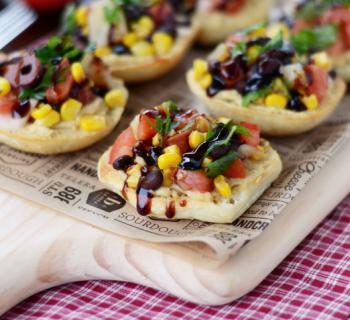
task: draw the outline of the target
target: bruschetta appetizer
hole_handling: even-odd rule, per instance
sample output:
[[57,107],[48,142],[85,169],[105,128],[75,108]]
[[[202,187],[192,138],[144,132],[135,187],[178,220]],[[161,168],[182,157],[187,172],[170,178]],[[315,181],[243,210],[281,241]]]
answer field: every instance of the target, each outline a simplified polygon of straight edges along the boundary
[[284,39],[284,33],[280,30],[275,34],[269,36],[267,31],[272,31],[261,26],[255,26],[241,33],[233,35],[224,43],[219,45],[207,60],[195,60],[192,68],[187,75],[188,83],[193,93],[199,97],[213,115],[227,117],[237,122],[244,121],[257,123],[265,134],[279,136],[298,134],[314,128],[328,118],[343,96],[346,88],[344,81],[339,78],[333,68],[331,60],[325,52],[299,55],[291,43]]
[[128,93],[122,82],[109,76],[95,59],[91,64],[96,76],[90,78],[80,62],[83,54],[80,50],[74,47],[69,39],[58,37],[53,37],[43,46],[33,51],[24,51],[8,55],[0,54],[0,141],[22,151],[44,154],[51,154],[62,153],[79,150],[91,145],[109,134],[119,121],[123,112],[128,97]]
[[228,119],[215,120],[191,110],[187,111],[179,110],[175,103],[168,101],[157,107],[145,110],[135,117],[128,128],[124,130],[116,140],[113,146],[103,154],[98,165],[99,180],[112,190],[122,195],[130,204],[136,208],[139,214],[162,219],[194,219],[217,223],[231,223],[246,211],[280,174],[282,164],[278,154],[267,141],[260,139],[260,130],[258,126],[248,122],[237,124]]
[[349,1],[345,0],[335,1],[318,0],[305,1],[297,7],[295,22],[292,23],[292,38],[300,51],[313,51],[326,50],[333,60],[334,66],[339,75],[345,80],[350,81],[350,10]]
[[76,41],[82,45],[93,49],[92,54],[101,59],[111,71],[112,75],[122,79],[127,82],[138,82],[145,81],[159,77],[174,68],[182,59],[190,47],[198,31],[198,27],[189,20],[184,24],[178,14],[180,14],[169,1],[164,0],[158,1],[122,1],[101,0],[92,2],[89,6],[82,5],[66,13],[64,27],[66,33],[73,34]]
[[263,22],[268,19],[268,12],[273,2],[272,0],[198,0],[197,5],[197,10],[196,19],[200,26],[200,31],[197,39],[200,44],[210,46],[215,45],[225,40],[228,36],[234,32],[247,27],[253,24]]

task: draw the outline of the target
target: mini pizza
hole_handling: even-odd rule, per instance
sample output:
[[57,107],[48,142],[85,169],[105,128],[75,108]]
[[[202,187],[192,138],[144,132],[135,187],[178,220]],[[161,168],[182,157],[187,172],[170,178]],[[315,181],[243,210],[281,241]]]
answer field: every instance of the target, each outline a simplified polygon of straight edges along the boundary
[[265,134],[279,136],[297,134],[312,129],[327,119],[344,95],[346,87],[344,81],[340,79],[332,68],[331,60],[325,52],[321,52],[309,54],[299,54],[291,42],[285,39],[283,31],[273,26],[267,29],[261,26],[255,26],[230,37],[226,42],[218,46],[206,61],[201,59],[195,60],[192,68],[187,75],[188,83],[193,93],[199,97],[213,115],[227,117],[237,122],[244,121],[257,123]]
[[128,128],[123,131],[110,149],[103,154],[98,165],[99,180],[112,190],[122,195],[132,206],[136,207],[139,214],[162,219],[194,219],[217,223],[231,223],[246,211],[280,174],[282,164],[278,154],[267,141],[260,139],[260,130],[258,126],[251,123],[236,124],[228,119],[214,120],[193,110],[180,111],[175,103],[169,101],[155,108],[145,110],[135,117]]
[[72,45],[71,40],[61,37],[53,37],[43,46],[33,51],[26,51],[0,56],[0,141],[22,151],[44,154],[51,154],[62,153],[79,150],[91,145],[109,134],[119,121],[123,112],[128,96],[128,92],[121,81],[108,76],[101,65],[95,59],[93,63],[94,77],[90,78],[79,61],[83,53]]
[[334,66],[339,75],[345,80],[350,81],[350,12],[349,1],[345,0],[335,1],[318,0],[318,1],[311,0],[302,2],[298,7],[296,13],[296,17],[291,26],[293,34],[292,39],[297,47],[302,51],[313,51],[326,50],[333,60]]
[[89,6],[84,5],[68,10],[65,16],[64,31],[73,35],[76,42],[86,47],[93,48],[93,54],[102,60],[111,71],[112,75],[121,78],[127,82],[138,82],[145,81],[159,77],[174,68],[182,59],[190,47],[198,31],[198,27],[184,14],[168,1],[123,1],[102,0],[92,2]]
[[200,31],[197,39],[200,44],[207,45],[215,45],[225,40],[231,33],[247,27],[253,24],[266,21],[268,17],[268,12],[274,1],[271,0],[198,0],[196,18],[200,26]]

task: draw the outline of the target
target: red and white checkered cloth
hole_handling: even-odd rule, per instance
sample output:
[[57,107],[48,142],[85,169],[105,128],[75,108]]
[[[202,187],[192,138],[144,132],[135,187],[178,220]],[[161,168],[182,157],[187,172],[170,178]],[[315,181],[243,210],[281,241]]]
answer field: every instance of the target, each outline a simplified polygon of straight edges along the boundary
[[310,235],[252,292],[238,300],[228,305],[216,307],[209,307],[187,302],[172,296],[142,286],[126,283],[103,281],[95,281],[71,284],[52,289],[34,296],[21,303],[4,315],[2,319],[138,319],[247,319],[251,320],[274,319],[332,320],[337,319],[344,320],[350,318],[350,196],[342,202],[332,214]]

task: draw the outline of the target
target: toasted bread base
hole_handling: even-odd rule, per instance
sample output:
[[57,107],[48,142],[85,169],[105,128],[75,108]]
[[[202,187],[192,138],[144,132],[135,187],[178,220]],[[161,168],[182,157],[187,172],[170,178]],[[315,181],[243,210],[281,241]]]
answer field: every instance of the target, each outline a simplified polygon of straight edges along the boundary
[[200,23],[200,29],[197,40],[200,44],[206,46],[212,46],[223,41],[232,33],[240,29],[246,28],[253,24],[265,21],[268,17],[268,12],[273,2],[272,0],[248,0],[244,8],[235,14],[230,15],[220,12],[200,12],[197,14],[195,19]]
[[1,142],[21,151],[47,155],[71,152],[80,150],[92,145],[106,136],[111,132],[119,121],[124,110],[124,108],[117,108],[106,114],[106,126],[103,130],[90,132],[81,130],[71,129],[51,129],[44,132],[35,133],[25,128],[13,131],[5,130],[0,129],[0,142]]
[[345,80],[346,82],[350,82],[350,51],[345,52],[345,53],[338,56],[332,56],[333,64],[335,69],[336,69],[338,76]]
[[[272,183],[279,175],[282,169],[282,163],[277,152],[271,148],[269,144],[265,141],[265,147],[267,151],[264,159],[257,161],[248,160],[249,164],[246,168],[247,177],[243,179],[229,179],[232,187],[233,195],[230,201],[220,197],[220,201],[213,202],[210,193],[187,192],[183,190],[180,196],[169,196],[169,192],[173,191],[173,187],[162,187],[155,195],[152,199],[151,214],[148,216],[156,218],[167,219],[166,212],[170,202],[175,208],[175,215],[172,219],[195,219],[208,222],[217,223],[231,223],[245,212],[260,196]],[[98,174],[100,181],[113,191],[124,195],[126,199],[132,206],[136,207],[137,197],[135,189],[127,188],[123,190],[126,178],[126,174],[123,171],[115,170],[108,162],[110,150],[107,150],[100,159],[98,165]],[[177,185],[176,189],[178,193],[179,188]]]
[[209,97],[194,78],[194,73],[191,69],[187,74],[187,81],[191,90],[206,106],[210,113],[217,117],[226,117],[232,119],[236,122],[246,121],[258,124],[264,134],[275,136],[285,136],[298,134],[312,129],[320,124],[327,119],[337,106],[340,101],[345,94],[346,86],[345,82],[339,78],[335,79],[329,91],[327,96],[323,102],[317,109],[309,111],[299,112],[284,109],[272,108],[268,108],[265,106],[254,105],[247,107],[243,107],[228,99],[223,99],[217,96]]
[[102,57],[102,60],[109,69],[113,77],[119,78],[123,79],[126,83],[135,83],[152,80],[160,77],[174,68],[184,57],[190,48],[198,32],[199,28],[198,24],[194,23],[185,35],[179,36],[176,40],[172,49],[168,54],[161,57],[137,57],[129,55],[120,56],[112,54]]
[[[110,133],[119,122],[126,106],[122,106],[112,109],[108,108],[101,98],[101,104],[102,102],[107,111],[105,116],[106,120],[106,126],[103,130],[95,131],[84,131],[79,129],[67,128],[50,128],[43,127],[42,130],[33,130],[30,125],[26,125],[22,128],[14,130],[0,129],[0,142],[22,151],[47,155],[71,152],[80,150],[90,146],[102,139]],[[107,74],[105,80],[111,88],[119,88],[123,90],[128,98],[128,92],[121,80],[112,77]]]

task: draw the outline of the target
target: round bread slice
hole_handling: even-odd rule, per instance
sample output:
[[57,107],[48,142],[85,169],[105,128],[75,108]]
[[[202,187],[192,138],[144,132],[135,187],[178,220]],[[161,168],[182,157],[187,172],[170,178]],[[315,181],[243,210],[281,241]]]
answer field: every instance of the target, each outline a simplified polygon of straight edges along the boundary
[[[232,191],[232,197],[229,199],[222,198],[216,191],[203,193],[183,190],[179,186],[174,184],[169,187],[162,187],[155,192],[151,202],[151,212],[150,217],[164,219],[168,219],[167,213],[170,207],[175,214],[171,219],[195,219],[208,222],[217,223],[231,223],[240,216],[252,205],[280,174],[282,167],[282,163],[278,154],[270,145],[266,140],[261,141],[265,151],[264,159],[258,160],[244,160],[246,171],[246,178],[242,179],[227,179]],[[111,148],[103,154],[98,163],[98,176],[101,182],[113,191],[122,195],[132,206],[136,207],[137,199],[136,189],[124,188],[126,182],[127,176],[122,170],[115,170],[109,162],[109,155]]]
[[204,89],[195,80],[194,75],[194,71],[190,70],[187,74],[187,81],[191,90],[206,106],[209,112],[217,117],[227,117],[237,122],[245,121],[255,123],[259,125],[263,133],[272,136],[285,136],[298,134],[312,129],[326,120],[334,110],[344,95],[346,90],[346,84],[342,79],[336,78],[329,89],[327,96],[322,103],[317,109],[301,112],[296,112],[291,110],[272,108],[268,108],[262,105],[253,105],[246,107],[242,107],[240,95],[235,91],[223,91],[213,97],[209,97]]
[[235,14],[229,15],[218,11],[212,12],[203,12],[199,11],[196,15],[196,19],[199,23],[200,29],[197,40],[200,44],[207,46],[212,46],[223,41],[232,33],[240,29],[246,28],[256,23],[262,22],[267,20],[269,10],[274,0],[247,0],[247,2],[243,8]]
[[[104,129],[97,131],[85,131],[78,129],[73,125],[63,122],[53,128],[49,128],[32,124],[25,124],[25,126],[19,129],[6,129],[0,128],[0,141],[16,149],[27,152],[49,155],[50,154],[57,154],[71,152],[80,150],[92,145],[106,136],[111,132],[120,120],[124,110],[125,106],[118,107],[113,109],[109,109],[102,98],[97,97],[90,105],[84,106],[84,108],[100,109],[106,120],[106,125]],[[122,81],[109,77],[107,82],[111,88],[118,88],[124,90],[127,98],[128,92],[124,86]]]
[[190,48],[199,30],[199,26],[197,23],[193,23],[191,27],[181,28],[173,46],[170,52],[165,55],[157,57],[138,57],[130,55],[119,55],[111,54],[104,56],[101,58],[103,62],[109,69],[112,75],[112,76],[123,79],[127,83],[134,83],[152,80],[158,78],[172,70],[184,57]]
[[350,82],[350,51],[349,51],[337,56],[331,56],[333,63],[333,65],[338,75],[347,82]]

